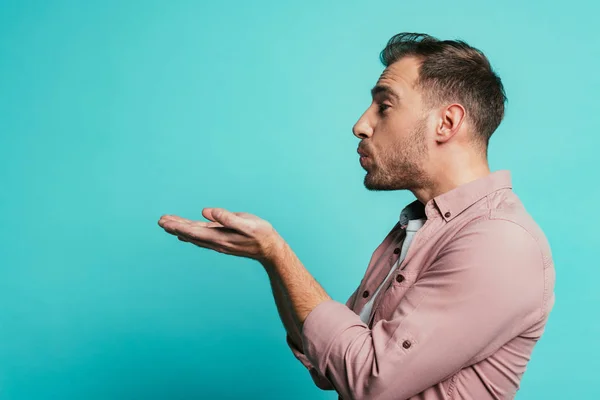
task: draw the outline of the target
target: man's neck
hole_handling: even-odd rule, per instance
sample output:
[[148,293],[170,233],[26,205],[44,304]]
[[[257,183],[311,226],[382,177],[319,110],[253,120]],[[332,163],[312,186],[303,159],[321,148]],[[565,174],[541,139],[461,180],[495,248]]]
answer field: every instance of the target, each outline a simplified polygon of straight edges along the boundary
[[465,166],[465,165],[442,168],[436,173],[431,175],[430,184],[422,188],[411,190],[414,195],[421,203],[426,204],[432,199],[455,188],[465,184],[484,177],[491,173],[487,161],[473,165]]

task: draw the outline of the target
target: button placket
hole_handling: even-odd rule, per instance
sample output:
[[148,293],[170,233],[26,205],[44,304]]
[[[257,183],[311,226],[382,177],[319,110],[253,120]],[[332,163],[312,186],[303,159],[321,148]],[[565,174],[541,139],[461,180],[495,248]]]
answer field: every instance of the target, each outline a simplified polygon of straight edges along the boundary
[[[393,287],[393,283],[394,279],[398,280],[398,276],[394,277],[393,273],[381,284],[383,285],[381,289],[378,293],[374,301],[371,312],[371,316],[369,320],[369,327],[371,323],[372,323],[382,301],[384,296],[386,295],[388,290]],[[404,276],[402,276],[402,280],[404,280]]]
[[[383,297],[387,291],[393,284],[394,275],[393,273],[382,282],[381,281],[382,289],[378,292],[373,304],[371,312],[371,315],[369,319],[368,326],[371,326],[372,321],[373,321]],[[401,225],[401,232],[397,239],[397,244],[393,251],[393,254],[397,254],[401,253],[401,250],[405,240],[407,232],[405,227]],[[392,268],[395,263],[397,263],[398,259],[392,263],[394,257],[391,253],[388,258],[388,262],[391,263],[390,268]]]
[[[432,220],[428,218],[423,225],[414,235],[411,243],[408,249],[404,259],[398,267],[398,271],[404,270],[408,261],[414,253],[416,248],[418,248],[419,242],[423,242],[427,240],[431,235],[426,229]],[[425,236],[424,231],[428,234]]]

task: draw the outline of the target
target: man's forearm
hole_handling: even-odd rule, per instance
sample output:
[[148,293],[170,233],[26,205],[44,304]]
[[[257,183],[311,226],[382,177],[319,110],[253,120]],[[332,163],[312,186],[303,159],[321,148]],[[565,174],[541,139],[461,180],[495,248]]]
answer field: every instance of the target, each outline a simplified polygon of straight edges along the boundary
[[280,318],[288,335],[293,343],[300,349],[302,349],[302,343],[299,330],[296,323],[293,318],[289,300],[286,296],[278,276],[272,271],[266,269],[269,277],[274,298],[278,312]]
[[306,269],[286,242],[279,236],[268,259],[261,261],[270,279],[278,310],[283,323],[295,344],[298,339],[298,347],[302,349],[302,343],[300,339],[303,323],[310,312],[323,301],[332,299]]

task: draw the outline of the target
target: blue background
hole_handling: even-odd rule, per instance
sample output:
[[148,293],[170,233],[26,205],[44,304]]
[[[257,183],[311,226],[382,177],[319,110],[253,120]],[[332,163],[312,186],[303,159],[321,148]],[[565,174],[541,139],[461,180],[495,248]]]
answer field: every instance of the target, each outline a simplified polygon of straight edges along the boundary
[[567,2],[395,1],[344,2],[299,1],[205,2],[179,1],[0,1],[0,399],[336,399],[336,393],[320,391],[287,347],[265,272],[256,261],[224,255],[177,241],[156,224],[163,213],[201,220],[202,207],[217,207],[253,213],[271,222],[297,253],[303,263],[334,299],[344,303],[361,279],[373,251],[395,223],[402,208],[415,198],[408,192],[370,192],[363,187],[364,171],[359,164],[352,126],[371,101],[369,91],[384,68],[377,57],[389,38],[400,31],[426,32],[444,39],[460,38],[484,51],[505,83],[508,99],[506,118],[490,142],[490,169],[511,169],[515,190],[551,241],[557,272],[556,303],[544,336],[535,349],[517,399],[600,398],[597,375],[600,370],[598,264],[598,179],[597,166],[600,51],[596,4],[579,0]]

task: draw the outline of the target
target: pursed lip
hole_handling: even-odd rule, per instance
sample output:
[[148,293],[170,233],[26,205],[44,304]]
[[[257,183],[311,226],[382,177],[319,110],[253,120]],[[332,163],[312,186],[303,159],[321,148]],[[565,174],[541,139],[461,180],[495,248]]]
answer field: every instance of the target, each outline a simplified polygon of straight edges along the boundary
[[368,154],[364,152],[364,151],[359,148],[358,147],[357,152],[358,154],[364,157],[368,157]]

